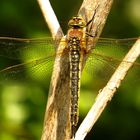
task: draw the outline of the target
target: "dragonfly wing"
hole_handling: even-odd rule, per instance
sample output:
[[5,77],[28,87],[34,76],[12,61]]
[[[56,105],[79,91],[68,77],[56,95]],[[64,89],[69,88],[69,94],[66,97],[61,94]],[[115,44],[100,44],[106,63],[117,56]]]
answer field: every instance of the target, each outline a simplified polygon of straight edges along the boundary
[[0,57],[3,57],[11,59],[21,59],[21,56],[26,54],[27,57],[31,54],[36,56],[37,54],[40,55],[44,54],[47,55],[46,51],[47,52],[51,52],[56,50],[56,46],[60,40],[60,39],[54,41],[51,37],[42,38],[32,39],[24,39],[16,38],[4,37],[0,37]]
[[[40,78],[35,74],[38,73],[42,74],[41,78],[42,77],[45,77],[46,73],[48,73],[48,71],[52,70],[53,63],[56,53],[56,48],[55,44],[59,43],[57,41],[54,43],[53,39],[48,37],[47,38],[35,39],[26,39],[8,38],[2,38],[1,36],[0,41],[0,60],[2,61],[3,65],[0,66],[0,78],[2,81],[8,79],[6,80],[13,79],[17,80],[27,79],[30,77],[26,76],[27,71],[30,71],[30,74],[34,77]],[[65,41],[61,41],[63,44],[63,42],[66,43]]]
[[32,78],[33,79],[38,79],[40,76],[40,80],[43,76],[43,78],[46,76],[52,71],[54,59],[55,58],[52,54],[52,56],[44,58],[42,58],[34,60],[28,62],[22,63],[15,65],[10,66],[5,68],[5,69],[0,70],[0,80],[2,81],[6,81],[13,80],[18,81],[16,80],[21,81],[28,80]]
[[[95,48],[94,48],[89,56],[85,66],[85,70],[91,75],[96,78],[99,77],[97,78],[101,77],[102,81],[108,81],[111,76],[118,66],[122,61],[124,57],[127,53],[131,47],[135,42],[136,39],[122,40],[114,40],[106,39],[104,40],[100,39]],[[135,64],[134,62],[134,66],[136,66],[138,71],[140,72],[140,61],[138,60]]]

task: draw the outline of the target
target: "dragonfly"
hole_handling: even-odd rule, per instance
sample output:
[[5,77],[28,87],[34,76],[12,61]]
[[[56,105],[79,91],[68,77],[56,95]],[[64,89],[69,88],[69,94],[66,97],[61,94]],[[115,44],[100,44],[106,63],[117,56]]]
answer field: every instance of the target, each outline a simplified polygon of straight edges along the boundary
[[[71,106],[70,120],[71,124],[71,137],[74,137],[76,128],[78,121],[78,100],[80,92],[80,83],[82,67],[82,63],[85,57],[89,56],[86,61],[85,68],[88,73],[94,74],[94,70],[97,65],[106,73],[110,68],[113,72],[122,60],[124,56],[138,38],[123,39],[119,39],[99,38],[95,48],[94,44],[90,53],[87,48],[87,39],[92,37],[87,34],[85,29],[87,25],[83,18],[79,16],[75,16],[69,21],[68,26],[69,28],[65,39],[59,40],[59,39],[55,41],[50,37],[35,39],[26,39],[16,38],[4,37],[0,37],[0,60],[5,63],[1,63],[0,70],[0,82],[19,79],[22,80],[31,77],[27,74],[30,70],[30,74],[34,77],[36,72],[42,72],[42,74],[47,73],[44,71],[50,71],[53,66],[54,59],[57,57],[61,57],[68,58],[69,62],[69,75],[70,79],[69,86],[70,84]],[[60,51],[57,51],[56,46],[59,43],[63,43],[64,48]],[[140,68],[140,63],[138,62],[133,65]],[[6,61],[8,65],[5,66]],[[42,77],[46,77],[43,74]]]

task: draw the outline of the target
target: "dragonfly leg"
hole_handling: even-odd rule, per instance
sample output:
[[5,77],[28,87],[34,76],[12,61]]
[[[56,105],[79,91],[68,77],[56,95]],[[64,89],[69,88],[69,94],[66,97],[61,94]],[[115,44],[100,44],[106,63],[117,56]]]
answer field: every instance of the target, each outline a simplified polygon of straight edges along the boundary
[[[91,23],[93,24],[94,18],[96,13],[99,6],[99,4],[95,9],[94,13],[91,19],[87,22],[86,27]],[[91,25],[90,28],[92,27]]]

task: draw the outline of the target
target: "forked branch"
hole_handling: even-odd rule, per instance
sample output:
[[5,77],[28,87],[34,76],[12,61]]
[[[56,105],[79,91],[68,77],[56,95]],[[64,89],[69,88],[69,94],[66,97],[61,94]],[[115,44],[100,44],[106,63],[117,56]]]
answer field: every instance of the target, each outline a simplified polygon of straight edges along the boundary
[[[70,96],[69,79],[69,75],[68,58],[64,58],[60,56],[58,57],[60,58],[56,58],[54,66],[50,88],[47,105],[45,114],[43,131],[41,140],[69,140],[70,138]],[[87,22],[91,20],[93,20],[92,21],[88,29],[89,33],[95,36],[95,39],[89,40],[92,41],[94,45],[95,44],[101,32],[107,18],[107,16],[110,10],[113,0],[84,0],[84,1],[79,11],[78,15],[81,15],[86,21]],[[63,36],[62,30],[61,29],[56,18],[54,13],[48,0],[38,0],[40,6],[45,19],[49,27],[51,32],[54,39],[58,37],[59,38]],[[63,48],[63,44],[59,44],[58,51],[62,48]],[[90,50],[90,44],[88,47],[89,47]],[[64,70],[64,66],[65,64],[65,68]]]

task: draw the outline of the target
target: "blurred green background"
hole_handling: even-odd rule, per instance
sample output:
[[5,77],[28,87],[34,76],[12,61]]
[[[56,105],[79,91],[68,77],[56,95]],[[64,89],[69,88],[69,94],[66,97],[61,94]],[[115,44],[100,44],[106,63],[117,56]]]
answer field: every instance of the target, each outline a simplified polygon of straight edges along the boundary
[[[20,83],[13,83],[6,85],[0,85],[0,140],[36,140],[40,139],[42,131],[44,117],[47,100],[48,93],[51,74],[49,73],[46,81],[40,79],[33,82],[28,83],[24,84]],[[105,110],[95,125],[93,129],[86,138],[86,140],[96,139],[121,140],[136,140],[140,138],[140,132],[139,134],[140,126],[140,87],[139,83],[135,80],[140,78],[140,74],[138,70],[134,75],[132,74],[126,83],[125,85],[125,81]],[[50,35],[49,31],[43,17],[38,4],[36,0],[0,0],[0,36],[22,37],[23,38],[45,37]],[[115,0],[113,6],[102,34],[102,37],[119,38],[124,38],[135,37],[139,36],[140,32],[140,0]],[[101,80],[97,75],[93,82],[91,75],[84,73],[82,78],[82,82],[80,102],[80,122],[82,120],[88,111],[94,101],[97,94],[99,90],[98,85]],[[82,0],[73,0],[69,1],[63,0],[55,1],[57,0],[51,0],[52,6],[65,32],[66,32],[68,20],[74,15],[76,15],[81,4]],[[0,60],[0,63],[4,65],[4,61]]]

